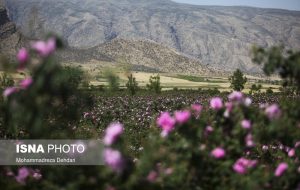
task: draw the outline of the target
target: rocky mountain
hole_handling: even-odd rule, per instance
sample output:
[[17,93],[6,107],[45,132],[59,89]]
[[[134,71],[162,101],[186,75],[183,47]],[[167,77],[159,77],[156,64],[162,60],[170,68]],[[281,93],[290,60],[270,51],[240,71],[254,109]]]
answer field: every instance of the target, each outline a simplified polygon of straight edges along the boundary
[[131,40],[117,39],[117,38],[110,41],[94,47],[86,49],[75,49],[77,48],[68,49],[58,54],[63,62],[89,62],[95,60],[122,64],[131,65],[133,70],[137,71],[160,72],[170,72],[194,74],[216,74],[216,71],[214,71],[205,66],[203,66],[199,60],[186,57],[174,50],[164,46],[148,40]]
[[14,23],[9,20],[8,15],[6,8],[5,8],[3,0],[0,0],[0,55],[3,53],[7,54],[5,55],[11,58],[15,56],[17,49],[20,48],[23,42],[23,40],[22,35],[18,32]]
[[[289,48],[300,49],[300,12],[283,10],[242,7],[200,6],[175,3],[169,0],[59,0],[52,1],[44,0],[5,0],[9,12],[9,16],[16,24],[23,34],[31,38],[38,38],[42,36],[48,31],[52,31],[61,35],[72,49],[99,50],[99,54],[109,55],[111,59],[119,54],[126,52],[126,56],[129,57],[136,48],[149,48],[149,41],[152,49],[160,45],[160,51],[164,49],[168,52],[178,52],[187,59],[191,58],[190,66],[198,64],[203,65],[196,68],[202,69],[207,66],[212,69],[222,71],[230,71],[239,68],[249,73],[255,73],[260,72],[260,68],[252,63],[249,54],[251,46],[255,44],[267,47],[274,45],[283,44]],[[180,61],[174,62],[174,66],[166,65],[160,62],[152,63],[153,59],[142,58],[140,53],[136,58],[130,60],[135,64],[144,64],[143,62],[134,60],[143,60],[147,66],[155,67],[159,66],[170,72],[179,65]],[[120,44],[124,39],[129,46],[125,52],[118,49],[126,46]],[[110,43],[111,51],[103,49]]]

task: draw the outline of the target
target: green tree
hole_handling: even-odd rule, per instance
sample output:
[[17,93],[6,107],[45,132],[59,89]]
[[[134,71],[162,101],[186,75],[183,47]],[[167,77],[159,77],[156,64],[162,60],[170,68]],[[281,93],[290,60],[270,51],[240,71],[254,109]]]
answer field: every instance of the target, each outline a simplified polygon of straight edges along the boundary
[[119,82],[120,79],[119,78],[114,72],[110,71],[106,71],[105,74],[105,78],[107,79],[109,90],[113,92],[118,91],[120,83]]
[[131,95],[135,95],[138,89],[138,84],[135,77],[134,78],[132,74],[131,73],[128,77],[128,82],[126,84],[127,89],[130,93]]
[[244,88],[245,83],[246,85],[247,79],[239,69],[237,69],[233,74],[233,75],[229,77],[229,82],[230,80],[231,85],[230,87],[237,91],[242,91]]
[[58,78],[56,79],[61,81],[61,80],[65,81],[68,86],[72,88],[86,87],[90,84],[89,83],[86,76],[84,72],[81,68],[77,67],[65,66],[67,67],[63,67],[60,71],[61,73],[60,77],[62,78]]
[[253,84],[250,89],[249,95],[250,93],[251,95],[255,93],[260,93],[261,91],[262,85],[261,84],[255,85],[257,84]]
[[263,69],[264,71],[268,76],[274,73],[278,73],[284,80],[283,83],[283,87],[292,87],[289,89],[296,89],[297,94],[298,93],[300,92],[300,51],[285,50],[282,46],[280,47],[274,47],[267,49],[262,48],[260,47],[256,47],[254,46],[252,50],[253,54],[252,61],[258,64],[263,64]]
[[151,76],[149,80],[149,84],[147,84],[147,88],[151,91],[153,91],[158,94],[160,93],[162,88],[161,89],[160,76],[158,75],[154,76]]
[[266,94],[273,94],[273,91],[271,87],[270,87],[266,90]]

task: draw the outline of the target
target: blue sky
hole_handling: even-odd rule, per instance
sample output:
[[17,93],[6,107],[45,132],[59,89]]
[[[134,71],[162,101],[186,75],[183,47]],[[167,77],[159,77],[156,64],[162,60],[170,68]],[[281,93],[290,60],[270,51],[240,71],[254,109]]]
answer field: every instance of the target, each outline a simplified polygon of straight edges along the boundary
[[215,5],[234,6],[239,6],[237,5],[246,6],[260,7],[267,8],[276,8],[283,9],[296,10],[300,10],[300,0],[174,0],[172,1],[183,3],[195,4],[202,5]]

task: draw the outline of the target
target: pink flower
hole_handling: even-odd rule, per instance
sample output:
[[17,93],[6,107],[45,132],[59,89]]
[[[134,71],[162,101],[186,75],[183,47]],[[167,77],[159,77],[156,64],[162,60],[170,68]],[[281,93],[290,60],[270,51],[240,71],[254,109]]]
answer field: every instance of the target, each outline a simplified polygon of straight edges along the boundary
[[90,113],[86,112],[84,112],[83,117],[86,118],[88,117]]
[[6,175],[11,177],[15,175],[14,174],[11,170],[7,171],[6,170]]
[[119,137],[123,132],[123,125],[119,123],[111,123],[108,127],[105,132],[104,140],[104,144],[110,146],[108,145],[112,145]]
[[123,170],[124,166],[124,161],[122,156],[120,152],[116,150],[114,150],[110,148],[106,148],[104,151],[104,160],[105,164],[109,166],[112,170],[118,173],[119,173]]
[[239,164],[235,163],[233,166],[233,170],[237,173],[241,174],[245,174],[247,172],[247,168],[241,164]]
[[55,38],[50,38],[50,39],[45,42],[46,41],[38,41],[32,44],[32,48],[38,52],[40,56],[45,57],[49,56],[49,55],[55,51],[56,47],[56,42]]
[[295,149],[290,149],[288,152],[288,156],[291,157],[295,156]]
[[212,156],[217,159],[220,159],[226,156],[224,155],[226,154],[224,149],[219,147],[217,148],[215,148],[211,153]]
[[193,104],[191,107],[195,114],[195,117],[198,117],[200,114],[202,110],[202,106],[199,104]]
[[3,96],[6,97],[7,97],[18,91],[18,88],[14,87],[9,87],[5,89],[3,93]]
[[162,130],[162,136],[164,137],[168,135],[170,131],[171,132],[174,128],[175,126],[175,122],[176,122],[174,118],[170,116],[171,115],[167,112],[163,112],[157,119],[157,125],[162,128],[163,132]]
[[265,110],[265,112],[269,119],[278,119],[276,118],[280,117],[281,113],[279,106],[276,104],[272,104],[272,105],[267,107]]
[[244,119],[243,121],[242,119],[241,126],[245,129],[250,129],[251,127],[251,121],[249,120]]
[[231,101],[241,101],[243,98],[243,93],[242,93],[238,91],[236,91],[232,92],[230,95],[229,93],[228,99]]
[[20,82],[20,87],[23,89],[27,89],[33,82],[32,78],[27,78],[23,80]]
[[283,174],[288,168],[288,164],[283,162],[279,164],[275,171],[275,174],[274,175],[278,177],[282,175],[283,175]]
[[20,63],[19,68],[22,69],[24,68],[26,62],[28,61],[29,57],[28,51],[24,48],[21,48],[18,53],[17,55],[17,59],[19,62]]
[[152,170],[153,171],[150,171],[147,177],[147,181],[150,181],[148,182],[154,183],[156,180],[158,176],[157,172]]
[[233,108],[233,103],[231,102],[226,102],[225,105],[226,109],[224,113],[224,117],[228,118],[229,117],[231,112],[232,112]]
[[254,167],[257,163],[257,161],[255,160],[250,160],[243,158],[238,159],[235,163],[234,162],[233,169],[234,171],[240,174],[245,174],[249,168],[250,168]]
[[167,175],[171,175],[173,172],[173,168],[168,168],[164,170],[164,173]]
[[253,140],[253,136],[250,134],[248,134],[245,138],[246,145],[247,147],[251,147],[255,146],[255,144]]
[[116,188],[112,186],[108,186],[105,190],[118,190]]
[[262,149],[263,151],[267,151],[269,149],[268,146],[264,145],[263,144]]
[[189,119],[191,115],[192,114],[188,111],[176,111],[175,113],[175,117],[176,121],[180,124],[182,124],[186,123]]
[[208,125],[205,129],[206,134],[208,134],[214,131],[213,127],[209,126]]
[[35,172],[34,170],[32,176],[35,180],[39,180],[43,177],[42,176],[39,170],[35,170]]
[[248,97],[244,100],[244,105],[248,107],[249,106],[252,104],[252,99]]
[[212,98],[210,102],[210,107],[215,110],[219,110],[223,107],[223,103],[221,98],[217,97],[213,98]]
[[18,174],[15,178],[17,182],[21,184],[25,184],[25,182],[28,176],[29,178],[30,174],[30,169],[29,169],[26,167],[22,167],[18,169]]

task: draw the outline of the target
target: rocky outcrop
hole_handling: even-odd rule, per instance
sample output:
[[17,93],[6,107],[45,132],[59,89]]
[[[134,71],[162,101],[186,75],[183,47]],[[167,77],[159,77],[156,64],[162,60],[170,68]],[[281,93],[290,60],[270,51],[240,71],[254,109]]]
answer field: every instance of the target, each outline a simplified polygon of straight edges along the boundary
[[23,43],[23,39],[21,34],[17,31],[16,26],[13,22],[10,21],[7,11],[2,0],[0,0],[0,55],[5,56],[11,59],[15,57],[17,50],[21,47]]
[[239,68],[250,73],[260,72],[260,68],[252,63],[249,54],[252,45],[256,44],[267,47],[269,46],[283,44],[289,48],[300,49],[300,12],[283,10],[253,8],[247,7],[232,7],[200,6],[181,4],[168,0],[90,0],[86,1],[78,0],[57,0],[53,1],[43,0],[5,0],[10,13],[10,17],[27,37],[39,38],[47,31],[52,31],[62,35],[72,48],[85,49],[98,46],[103,43],[108,43],[115,39],[124,39],[132,41],[149,40],[175,50],[185,56],[198,60],[198,63],[221,71],[230,71]]

